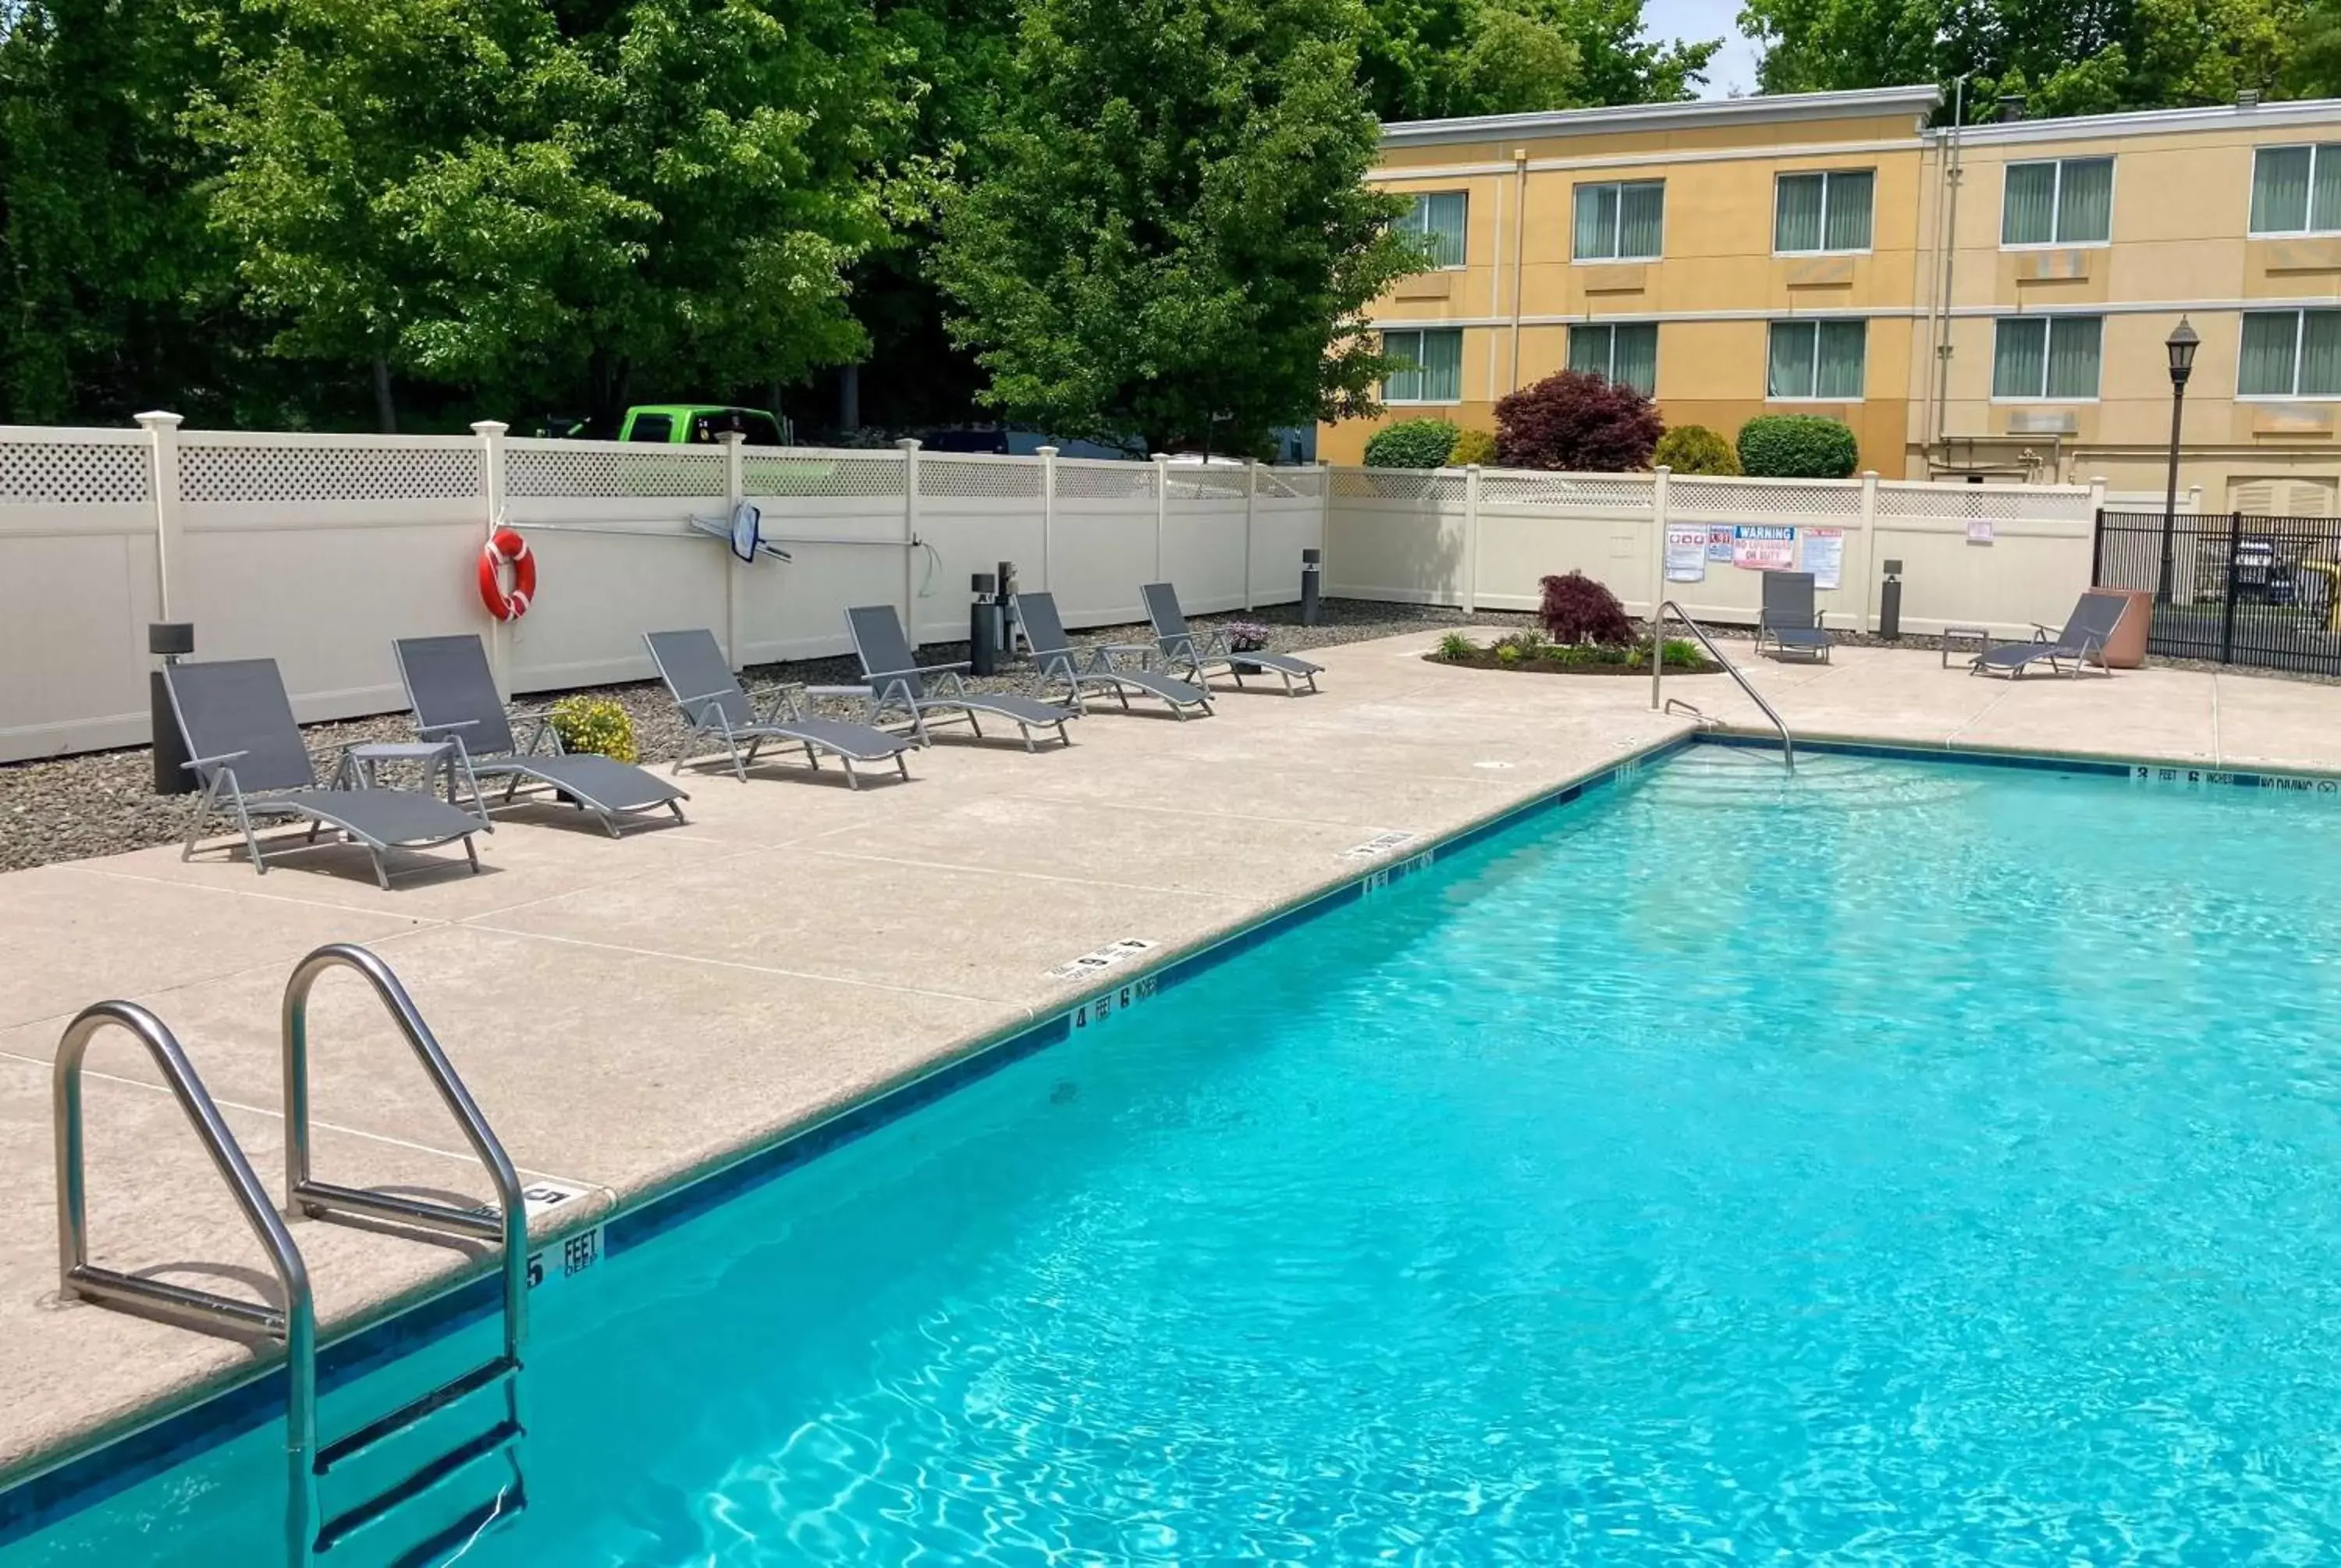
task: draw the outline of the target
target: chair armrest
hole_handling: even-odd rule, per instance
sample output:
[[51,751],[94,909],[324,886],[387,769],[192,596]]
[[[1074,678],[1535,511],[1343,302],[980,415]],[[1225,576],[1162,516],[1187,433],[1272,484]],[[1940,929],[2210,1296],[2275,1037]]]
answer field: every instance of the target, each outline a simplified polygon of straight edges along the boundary
[[429,739],[445,732],[476,727],[480,721],[475,719],[435,724],[423,724],[418,721],[413,728],[417,735],[424,739]]
[[968,660],[923,666],[913,666],[900,670],[865,671],[865,680],[877,682],[907,677],[961,672],[971,668]]
[[210,757],[192,759],[181,764],[183,768],[194,769],[210,766],[223,765],[240,759],[249,753],[247,749]]
[[553,722],[553,709],[545,708],[532,710],[513,710],[509,714],[510,721],[529,723],[534,726],[520,747],[518,754],[524,756],[533,755],[549,736],[554,755],[566,755],[566,748]]

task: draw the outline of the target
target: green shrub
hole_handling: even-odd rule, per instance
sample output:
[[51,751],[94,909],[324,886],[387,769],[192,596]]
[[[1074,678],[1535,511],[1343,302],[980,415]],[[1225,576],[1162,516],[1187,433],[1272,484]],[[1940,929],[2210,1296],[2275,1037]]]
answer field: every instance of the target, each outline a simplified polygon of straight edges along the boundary
[[1739,461],[1729,443],[1717,432],[1701,425],[1691,424],[1670,429],[1660,438],[1653,452],[1653,465],[1669,467],[1674,473],[1695,475],[1739,475],[1742,471]]
[[1508,641],[1498,644],[1495,649],[1496,656],[1500,663],[1509,666],[1519,663],[1521,657],[1520,650],[1517,645]]
[[1738,434],[1738,453],[1741,471],[1750,476],[1834,479],[1849,477],[1859,461],[1855,434],[1842,422],[1818,415],[1762,415],[1746,422]]
[[551,723],[566,751],[596,754],[631,764],[639,759],[629,713],[619,702],[607,699],[579,695],[562,699],[551,710]]
[[1469,636],[1459,631],[1451,631],[1442,636],[1438,645],[1439,656],[1451,660],[1469,659],[1480,651],[1479,645]]
[[1436,469],[1445,465],[1460,432],[1446,419],[1422,418],[1402,421],[1381,429],[1368,442],[1364,452],[1364,464],[1373,467],[1411,469]]
[[1497,450],[1496,438],[1491,432],[1468,428],[1459,430],[1447,459],[1447,467],[1468,467],[1475,464],[1484,466],[1495,463]]

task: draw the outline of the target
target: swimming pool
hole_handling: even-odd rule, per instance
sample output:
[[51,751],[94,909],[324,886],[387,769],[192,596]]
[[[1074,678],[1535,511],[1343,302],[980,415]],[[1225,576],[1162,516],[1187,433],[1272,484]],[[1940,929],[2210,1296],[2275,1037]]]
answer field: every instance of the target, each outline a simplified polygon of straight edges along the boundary
[[[543,1292],[530,1366],[529,1510],[471,1547],[465,1563],[616,1565],[1280,1561],[1479,1563],[2312,1562],[2341,1543],[2341,1325],[2340,801],[2330,796],[1812,754],[1788,780],[1769,754],[1701,746],[1370,893]],[[0,1551],[0,1564],[267,1563],[282,1511],[276,1434],[262,1430]]]

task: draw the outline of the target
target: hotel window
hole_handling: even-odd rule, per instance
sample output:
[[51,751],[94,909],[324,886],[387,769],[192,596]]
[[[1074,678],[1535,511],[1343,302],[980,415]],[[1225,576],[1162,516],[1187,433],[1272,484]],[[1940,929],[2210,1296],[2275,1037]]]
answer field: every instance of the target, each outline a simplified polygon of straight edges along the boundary
[[2306,398],[2341,397],[2341,310],[2300,310],[2249,313],[2243,316],[2237,392],[2239,397]]
[[1867,323],[1857,321],[1794,321],[1771,323],[1766,396],[1774,401],[1821,400],[1850,401],[1863,398]]
[[1383,401],[1391,403],[1451,403],[1460,402],[1461,329],[1387,331],[1381,335],[1384,353],[1406,363],[1391,371],[1383,383]]
[[1441,269],[1460,268],[1465,264],[1465,234],[1468,206],[1467,193],[1460,192],[1419,194],[1413,197],[1413,206],[1400,224],[1402,233],[1427,238],[1434,267]]
[[1657,260],[1661,255],[1664,194],[1663,180],[1579,184],[1575,188],[1573,258],[1578,261]]
[[2103,243],[2109,239],[2113,159],[2102,157],[2007,164],[2005,174],[2002,243],[2004,246]]
[[1654,393],[1658,332],[1657,323],[1615,324],[1572,323],[1568,331],[1569,370],[1594,373],[1649,396]]
[[2102,321],[2094,317],[2031,317],[2002,319],[1997,323],[1992,397],[2007,400],[2087,401],[2098,398],[2101,358]]
[[1867,251],[1871,248],[1874,174],[1868,170],[1780,175],[1776,182],[1775,252],[1780,253]]
[[2260,148],[2256,154],[2251,196],[2249,228],[2254,236],[2341,232],[2341,144]]

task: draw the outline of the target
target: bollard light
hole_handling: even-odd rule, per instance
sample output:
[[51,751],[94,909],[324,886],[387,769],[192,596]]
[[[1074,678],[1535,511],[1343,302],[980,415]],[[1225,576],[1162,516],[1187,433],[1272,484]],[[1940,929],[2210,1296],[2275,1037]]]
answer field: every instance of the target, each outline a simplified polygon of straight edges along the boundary
[[[150,727],[154,791],[164,795],[191,793],[198,787],[192,769],[184,766],[190,754],[171,703],[164,673],[159,670],[150,672]],[[148,625],[148,650],[168,667],[194,652],[194,627],[189,622],[157,622]]]
[[1301,553],[1300,615],[1301,624],[1309,626],[1319,625],[1320,619],[1321,549],[1305,547]]
[[1904,564],[1898,559],[1888,559],[1883,562],[1884,581],[1879,595],[1878,634],[1885,639],[1899,639],[1899,618],[1902,592],[1901,575]]
[[971,599],[970,630],[970,673],[978,676],[991,676],[997,670],[1001,606],[997,590],[998,579],[994,573],[978,573],[971,575]]

